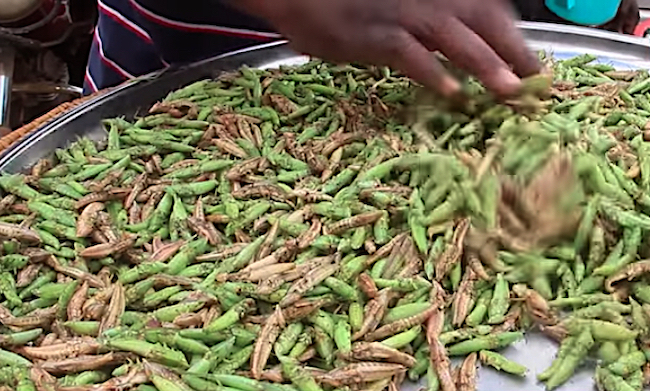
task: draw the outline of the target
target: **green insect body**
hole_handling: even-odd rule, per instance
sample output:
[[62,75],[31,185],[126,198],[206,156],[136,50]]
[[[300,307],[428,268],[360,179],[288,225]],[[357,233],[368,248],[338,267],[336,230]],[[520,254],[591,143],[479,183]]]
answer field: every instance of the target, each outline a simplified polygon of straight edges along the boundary
[[416,339],[422,330],[421,326],[418,325],[410,329],[381,341],[381,343],[387,346],[395,349],[399,349],[404,347],[408,345]]
[[620,352],[618,347],[616,343],[611,341],[603,341],[600,346],[598,350],[598,357],[605,363],[612,363],[616,361],[620,358]]
[[[104,120],[106,142],[97,144],[83,136],[36,164],[29,175],[0,175],[0,321],[5,329],[0,337],[0,384],[22,391],[34,391],[41,364],[58,379],[56,387],[109,387],[131,375],[141,391],[313,391],[358,389],[357,370],[367,391],[381,391],[405,372],[414,382],[425,376],[429,391],[450,387],[441,351],[430,352],[426,334],[432,331],[449,356],[461,358],[474,352],[485,365],[521,377],[527,370],[496,352],[522,339],[522,331],[540,321],[564,338],[554,363],[538,377],[551,389],[566,382],[590,352],[598,354],[597,384],[607,391],[640,390],[650,350],[645,348],[650,310],[650,287],[645,279],[646,231],[650,230],[650,143],[645,141],[650,114],[650,84],[646,71],[618,71],[608,64],[591,63],[597,56],[583,55],[569,60],[549,62],[561,93],[548,101],[549,77],[523,79],[522,97],[504,105],[492,99],[479,81],[463,78],[464,105],[448,105],[447,99],[432,98],[403,75],[388,68],[328,64],[319,60],[269,71],[246,67],[217,79],[199,81],[170,94],[134,121],[121,118]],[[383,357],[356,358],[368,342],[400,350],[400,359],[410,362],[407,369]],[[77,373],[56,368],[76,356],[118,361]],[[53,360],[36,357],[54,335],[66,346]],[[611,98],[592,93],[613,83],[623,85]],[[284,320],[276,331],[265,320],[278,308]],[[529,295],[510,298],[510,289],[526,285]],[[92,353],[66,353],[78,341]],[[81,251],[101,253],[99,257],[79,257]],[[457,315],[464,315],[463,324],[451,324]],[[279,335],[270,345],[263,338]]]
[[471,312],[466,316],[465,322],[468,326],[473,327],[480,325],[483,321],[487,315],[492,296],[492,290],[488,289],[481,293],[481,295],[479,296],[475,305]]
[[619,376],[626,377],[642,367],[646,362],[646,358],[644,353],[640,351],[636,351],[628,354],[621,357],[607,367],[612,373]]
[[574,348],[561,359],[561,364],[552,373],[546,382],[547,389],[554,389],[568,380],[573,374],[578,366],[584,359],[589,350],[594,344],[594,340],[588,327],[586,328],[576,337]]
[[440,388],[440,381],[432,365],[428,365],[427,371],[426,373],[427,391],[438,391]]
[[503,320],[509,307],[509,286],[503,275],[498,273],[497,278],[488,309],[488,323],[492,324],[499,323]]
[[499,354],[491,351],[484,350],[479,352],[479,358],[481,362],[485,364],[493,367],[501,371],[518,376],[525,376],[527,369],[526,367],[514,362]]
[[348,322],[344,320],[339,320],[335,326],[333,338],[337,348],[341,353],[346,353],[350,352],[352,346],[351,331],[351,327]]
[[162,345],[149,343],[144,341],[124,339],[115,339],[107,341],[107,346],[112,349],[132,352],[140,355],[153,361],[172,366],[174,367],[185,368],[189,367],[185,357],[181,352],[168,348]]
[[635,389],[626,382],[624,378],[613,374],[605,368],[599,367],[596,371],[596,375],[599,382],[604,388],[608,390],[625,391],[632,391]]
[[453,356],[460,355],[464,355],[473,352],[477,352],[483,350],[491,350],[505,347],[523,338],[523,334],[519,332],[503,332],[503,333],[487,336],[474,338],[466,341],[460,342],[448,348],[448,353]]
[[239,303],[235,306],[230,309],[220,317],[215,319],[205,327],[207,328],[205,329],[215,332],[226,329],[233,325],[250,310],[254,303],[252,300],[247,299]]

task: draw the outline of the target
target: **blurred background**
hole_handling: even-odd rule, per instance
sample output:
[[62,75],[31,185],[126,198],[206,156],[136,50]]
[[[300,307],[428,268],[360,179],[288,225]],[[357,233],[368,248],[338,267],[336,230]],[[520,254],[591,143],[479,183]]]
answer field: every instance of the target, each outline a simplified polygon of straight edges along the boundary
[[62,103],[76,98],[80,96],[87,59],[97,15],[97,2],[93,0],[0,0],[0,126],[3,133],[27,123]]

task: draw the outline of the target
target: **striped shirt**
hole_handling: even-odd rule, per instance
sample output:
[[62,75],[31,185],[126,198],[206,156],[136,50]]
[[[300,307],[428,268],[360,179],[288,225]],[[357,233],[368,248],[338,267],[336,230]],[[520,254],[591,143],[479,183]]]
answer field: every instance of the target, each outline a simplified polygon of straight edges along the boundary
[[[227,0],[98,0],[99,12],[98,24],[95,31],[84,82],[84,92],[88,94],[104,88],[117,85],[129,79],[158,70],[171,64],[182,64],[200,60],[253,45],[281,38],[265,22],[235,10],[226,4]],[[561,22],[561,20],[546,8],[542,0],[512,0],[524,20],[531,20]]]
[[99,18],[94,34],[91,50],[84,80],[84,92],[88,94],[104,88],[117,85],[129,79],[158,70],[172,64],[182,64],[196,61],[253,45],[279,39],[279,35],[273,32],[264,22],[233,9],[220,0],[196,0],[174,1],[148,0],[98,0]]

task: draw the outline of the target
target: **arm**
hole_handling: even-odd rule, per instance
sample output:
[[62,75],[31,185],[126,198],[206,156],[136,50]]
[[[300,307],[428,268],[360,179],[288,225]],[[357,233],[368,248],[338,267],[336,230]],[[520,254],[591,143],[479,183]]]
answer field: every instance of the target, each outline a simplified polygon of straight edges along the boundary
[[238,6],[250,13],[265,19],[293,43],[297,50],[336,62],[361,62],[379,65],[388,65],[401,70],[420,82],[445,94],[454,94],[460,86],[429,53],[437,49],[458,66],[474,74],[497,94],[508,95],[516,92],[521,84],[519,77],[533,74],[540,71],[536,56],[528,50],[520,33],[514,25],[512,9],[505,0],[274,0],[237,0]]
[[[507,0],[243,0],[188,0],[181,2],[154,0],[131,0],[134,5],[159,15],[178,20],[184,18],[200,21],[214,18],[225,23],[260,23],[265,20],[292,43],[297,50],[334,62],[359,62],[377,65],[387,65],[400,70],[425,85],[447,95],[456,93],[461,87],[432,56],[431,51],[438,50],[458,66],[477,76],[486,86],[499,95],[510,95],[516,93],[522,84],[520,78],[540,71],[536,56],[528,50],[520,33],[514,25],[512,10]],[[159,27],[162,23],[153,23],[149,28],[153,39],[167,61],[188,61],[206,57],[206,48],[230,44],[229,35],[207,37],[189,32],[179,41],[179,36]],[[140,9],[144,22],[156,22],[155,18]],[[234,6],[257,19],[234,11]]]

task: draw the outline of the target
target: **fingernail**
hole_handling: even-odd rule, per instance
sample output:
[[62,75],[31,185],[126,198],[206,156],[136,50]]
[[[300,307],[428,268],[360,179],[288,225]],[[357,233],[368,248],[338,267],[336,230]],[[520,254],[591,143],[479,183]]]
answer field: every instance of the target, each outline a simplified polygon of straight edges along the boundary
[[441,80],[440,89],[440,93],[448,97],[457,94],[461,89],[461,85],[457,80],[450,76],[446,76]]
[[519,91],[522,85],[521,79],[515,75],[512,71],[506,68],[502,68],[497,71],[494,79],[500,84],[495,87],[498,92],[502,92],[504,95],[508,95],[515,94]]

